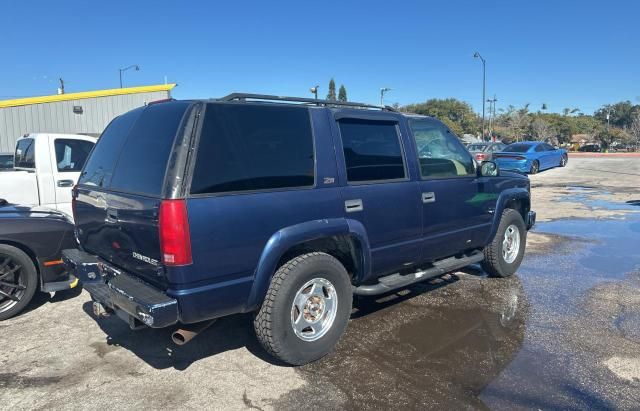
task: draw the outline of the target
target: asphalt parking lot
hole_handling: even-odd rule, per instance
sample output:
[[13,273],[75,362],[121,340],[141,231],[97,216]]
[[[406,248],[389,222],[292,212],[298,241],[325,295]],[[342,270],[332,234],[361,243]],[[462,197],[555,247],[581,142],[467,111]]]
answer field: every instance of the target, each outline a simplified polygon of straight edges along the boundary
[[39,297],[24,314],[0,324],[0,409],[156,409],[160,408],[255,409],[296,409],[307,407],[332,409],[443,408],[537,409],[640,408],[640,163],[640,158],[571,158],[567,167],[549,170],[532,177],[533,208],[538,212],[538,223],[529,237],[527,255],[517,275],[508,279],[490,279],[474,267],[381,298],[356,300],[347,333],[334,353],[317,362],[297,369],[276,363],[263,351],[253,335],[249,316],[224,317],[186,346],[176,347],[170,340],[170,330],[144,330],[133,333],[117,318],[94,321],[87,292],[73,290]]

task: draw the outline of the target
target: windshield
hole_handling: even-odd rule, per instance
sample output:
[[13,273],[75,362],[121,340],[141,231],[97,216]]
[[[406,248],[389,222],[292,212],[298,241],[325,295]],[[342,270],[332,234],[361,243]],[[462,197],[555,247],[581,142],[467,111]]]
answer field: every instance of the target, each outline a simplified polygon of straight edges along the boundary
[[488,145],[484,144],[472,144],[468,146],[468,150],[471,151],[484,151],[487,149]]
[[526,152],[532,147],[530,144],[522,143],[515,143],[509,145],[503,149],[503,151],[508,152],[517,152],[522,153]]

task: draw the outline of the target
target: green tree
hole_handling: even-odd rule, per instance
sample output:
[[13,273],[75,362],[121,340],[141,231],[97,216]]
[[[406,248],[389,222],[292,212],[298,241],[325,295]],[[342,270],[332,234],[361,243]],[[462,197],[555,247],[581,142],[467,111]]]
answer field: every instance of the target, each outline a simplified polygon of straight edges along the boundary
[[338,100],[342,102],[346,102],[347,100],[347,92],[345,87],[343,86],[345,85],[341,85],[339,89],[338,96]]
[[635,110],[640,110],[640,106],[635,106],[629,101],[623,101],[613,104],[608,104],[603,106],[594,113],[594,117],[596,118],[604,124],[607,124],[607,115],[610,114],[609,122],[611,126],[623,128],[629,127],[633,120],[633,114]]
[[477,115],[468,103],[452,98],[446,99],[430,99],[423,103],[411,104],[400,108],[401,111],[408,112],[435,117],[442,121],[455,133],[460,136],[465,133],[480,134],[480,123]]
[[335,82],[333,78],[332,77],[329,83],[328,90],[329,90],[327,95],[326,99],[332,101],[336,101],[336,87]]

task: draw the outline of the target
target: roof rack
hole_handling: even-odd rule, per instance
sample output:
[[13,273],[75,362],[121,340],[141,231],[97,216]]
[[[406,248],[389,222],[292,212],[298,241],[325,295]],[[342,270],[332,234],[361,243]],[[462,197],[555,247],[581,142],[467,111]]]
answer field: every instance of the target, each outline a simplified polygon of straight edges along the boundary
[[271,101],[276,101],[291,102],[313,104],[321,106],[337,106],[357,108],[377,109],[387,111],[396,112],[395,108],[388,106],[382,106],[353,102],[346,102],[320,99],[297,97],[293,97],[269,95],[242,93],[233,93],[218,99],[220,101],[244,101],[248,100]]

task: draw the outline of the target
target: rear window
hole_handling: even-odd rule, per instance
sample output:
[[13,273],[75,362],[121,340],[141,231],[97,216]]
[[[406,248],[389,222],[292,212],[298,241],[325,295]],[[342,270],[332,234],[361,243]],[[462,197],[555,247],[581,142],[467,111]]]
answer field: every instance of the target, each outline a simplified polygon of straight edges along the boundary
[[528,151],[531,147],[531,144],[515,143],[507,146],[503,151],[508,152],[518,152],[523,153]]
[[156,196],[161,194],[167,164],[180,123],[186,110],[190,104],[189,102],[173,102],[156,104],[148,106],[134,125],[121,151],[111,182],[110,189],[120,191]]
[[35,168],[35,140],[31,138],[25,138],[20,140],[19,140],[16,146],[15,157],[15,167],[28,168]]
[[55,139],[54,143],[57,167],[58,172],[79,172],[82,168],[94,144],[90,141],[67,139]]
[[488,145],[484,144],[472,144],[468,146],[468,150],[471,151],[484,151],[487,149]]
[[109,124],[100,137],[95,148],[86,163],[86,165],[79,179],[79,184],[108,188],[110,183],[118,156],[127,136],[133,125],[140,115],[144,108],[140,108],[126,113],[116,118]]
[[161,195],[167,164],[176,134],[183,116],[190,103],[185,101],[152,105],[131,111],[115,119],[103,133],[80,178],[80,184],[94,185],[120,191],[153,196]]
[[199,194],[250,191],[313,186],[315,165],[314,150],[309,113],[307,108],[240,104],[209,104],[206,109],[191,186],[191,194]]
[[13,168],[13,155],[8,154],[6,155],[0,155],[0,169],[9,169]]

